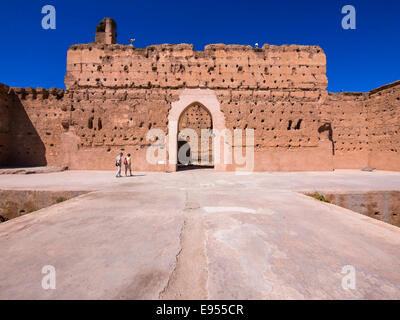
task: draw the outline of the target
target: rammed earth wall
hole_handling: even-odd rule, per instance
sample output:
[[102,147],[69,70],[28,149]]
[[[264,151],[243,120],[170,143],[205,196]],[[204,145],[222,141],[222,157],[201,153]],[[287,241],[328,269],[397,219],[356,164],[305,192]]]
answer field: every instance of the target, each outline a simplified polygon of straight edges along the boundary
[[[115,22],[106,18],[98,28],[95,43],[73,45],[68,51],[65,84],[67,90],[0,87],[0,163],[12,165],[60,165],[75,169],[113,169],[115,156],[121,151],[132,154],[134,170],[174,170],[175,164],[167,162],[172,151],[165,140],[164,148],[167,152],[167,161],[151,164],[146,159],[146,152],[153,141],[148,141],[146,137],[150,129],[160,129],[171,139],[177,139],[177,132],[171,132],[171,122],[190,117],[189,126],[197,130],[209,126],[210,120],[214,128],[254,130],[254,170],[263,171],[330,170],[336,168],[354,168],[375,167],[379,169],[400,170],[399,151],[400,81],[367,93],[327,93],[326,58],[321,47],[290,45],[279,46],[265,45],[260,49],[247,46],[215,44],[206,46],[204,51],[194,51],[192,45],[156,45],[138,49],[131,46],[116,44]],[[175,104],[180,106],[181,102],[188,106],[201,104],[202,108],[198,116],[195,112],[182,117],[172,109]],[[234,170],[239,166],[234,164],[216,166],[216,170]],[[178,123],[176,131],[183,130],[182,123]],[[231,148],[240,147],[232,143]]]

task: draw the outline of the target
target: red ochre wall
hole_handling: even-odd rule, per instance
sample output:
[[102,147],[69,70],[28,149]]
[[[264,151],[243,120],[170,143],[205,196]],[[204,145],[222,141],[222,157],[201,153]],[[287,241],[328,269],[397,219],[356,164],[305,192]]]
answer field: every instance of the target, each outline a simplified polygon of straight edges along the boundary
[[[146,160],[146,150],[151,143],[146,140],[146,135],[150,128],[158,128],[167,132],[168,113],[172,102],[178,99],[181,90],[163,89],[96,89],[56,90],[9,88],[3,85],[0,102],[0,157],[2,165],[17,166],[32,165],[54,165],[67,166],[73,169],[113,169],[115,155],[121,151],[133,153],[135,170],[166,171],[166,164],[150,165]],[[400,170],[399,151],[400,83],[396,83],[365,94],[354,93],[326,94],[319,103],[305,98],[295,99],[288,94],[280,97],[258,92],[235,92],[223,90],[215,90],[225,118],[226,127],[230,129],[255,129],[255,171],[281,171],[349,169],[358,169],[369,167],[385,170]],[[330,124],[331,130],[318,131],[325,124]],[[236,166],[227,166],[226,170],[233,170]],[[301,118],[300,128],[294,128]],[[289,120],[293,121],[289,131]]]
[[393,170],[400,171],[400,80],[399,82],[391,84],[375,90],[371,91],[367,104],[368,114],[367,122],[368,127],[370,151],[369,156],[369,166],[379,169],[386,170]]
[[12,103],[9,94],[9,87],[8,87],[0,83],[0,166],[7,165],[8,161],[9,154],[10,132],[10,116],[9,114]]
[[[194,51],[192,45],[158,45],[141,49],[117,44],[90,43],[82,45],[73,45],[68,52],[66,78],[66,90],[56,89],[10,88],[0,85],[0,165],[31,166],[44,165],[67,166],[71,169],[114,169],[114,159],[119,152],[132,153],[134,170],[149,171],[165,171],[170,169],[167,163],[150,164],[146,160],[146,152],[151,143],[145,138],[150,129],[160,129],[168,135],[169,114],[174,103],[179,100],[185,90],[212,90],[219,104],[227,129],[254,129],[255,171],[315,171],[339,169],[358,169],[369,167],[386,170],[400,170],[399,157],[400,81],[366,93],[327,93],[326,56],[319,46],[275,46],[265,45],[261,48],[233,45],[209,45],[202,51]],[[223,170],[235,170],[238,165],[226,165]]]

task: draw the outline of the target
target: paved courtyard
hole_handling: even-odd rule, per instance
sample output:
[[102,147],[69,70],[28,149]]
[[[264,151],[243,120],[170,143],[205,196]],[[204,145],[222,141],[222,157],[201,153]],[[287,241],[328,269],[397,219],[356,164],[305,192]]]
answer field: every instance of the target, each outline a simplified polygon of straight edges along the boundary
[[[246,175],[208,170],[199,170],[173,173],[135,173],[134,177],[116,179],[113,172],[101,171],[71,171],[43,174],[0,176],[0,189],[15,190],[85,190],[89,192],[70,200],[0,224],[0,299],[400,299],[400,229],[342,208],[315,200],[300,193],[307,191],[349,191],[400,190],[400,173],[351,171],[286,173],[254,173]],[[47,264],[56,268],[56,290],[42,290],[42,268]],[[342,286],[342,267],[352,265],[356,272],[356,290],[345,290]]]

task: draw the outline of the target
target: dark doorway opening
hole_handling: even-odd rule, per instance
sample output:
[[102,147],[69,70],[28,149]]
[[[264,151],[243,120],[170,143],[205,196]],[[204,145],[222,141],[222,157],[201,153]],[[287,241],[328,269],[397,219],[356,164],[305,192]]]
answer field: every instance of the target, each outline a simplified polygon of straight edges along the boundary
[[177,167],[177,171],[181,171],[196,170],[213,169],[214,169],[214,166],[198,165],[178,165]]
[[[192,163],[191,158],[191,152],[190,145],[188,142],[184,141],[178,141],[178,148],[177,152],[178,154],[178,158],[177,171],[197,170],[200,169],[212,169],[215,167],[212,165],[204,165],[196,164]],[[187,157],[179,157],[180,152],[186,156]]]
[[181,113],[178,124],[177,151],[177,171],[199,169],[207,169],[214,168],[213,158],[212,119],[210,112],[201,103],[195,102],[190,105]]

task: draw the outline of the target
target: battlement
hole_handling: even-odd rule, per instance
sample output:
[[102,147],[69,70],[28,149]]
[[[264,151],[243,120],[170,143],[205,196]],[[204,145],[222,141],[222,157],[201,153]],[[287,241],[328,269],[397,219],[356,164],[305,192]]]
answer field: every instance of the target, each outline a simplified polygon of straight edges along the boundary
[[152,45],[145,48],[136,48],[130,45],[113,44],[97,40],[93,43],[72,45],[68,51],[65,81],[66,88],[99,88],[103,87],[114,88],[199,88],[222,89],[250,89],[265,90],[276,89],[299,90],[326,90],[327,85],[326,68],[326,56],[322,49],[318,46],[286,45],[279,46],[264,44],[260,49],[247,45],[236,45],[212,44],[205,46],[204,51],[195,51],[192,44],[168,44]]
[[276,45],[264,44],[261,48],[256,48],[249,45],[243,45],[231,44],[229,45],[221,43],[217,44],[210,44],[205,46],[203,51],[195,51],[193,44],[188,44],[184,43],[178,44],[167,44],[169,43],[148,46],[145,48],[136,48],[130,45],[116,44],[106,44],[98,42],[92,42],[87,44],[75,44],[71,46],[69,50],[83,50],[96,48],[96,49],[113,51],[117,50],[126,51],[137,51],[135,52],[146,54],[150,51],[154,51],[163,52],[167,51],[171,53],[187,50],[193,53],[188,55],[201,55],[202,52],[231,51],[237,51],[246,52],[248,51],[261,53],[267,51],[292,52],[298,52],[303,51],[313,54],[323,53],[322,47],[318,46],[294,45]]
[[53,97],[57,99],[61,99],[64,96],[65,90],[61,89],[53,88],[48,89],[40,88],[33,88],[29,87],[25,88],[15,87],[10,88],[10,90],[14,93],[15,93],[18,98],[22,100],[29,99],[47,99]]
[[275,46],[266,44],[261,49],[243,45],[234,45],[214,44],[206,46],[204,51],[193,51],[193,45],[185,44],[172,45],[170,44],[154,45],[138,49],[128,45],[108,45],[96,43],[72,45],[68,52],[67,65],[67,71],[65,81],[66,88],[89,87],[136,88],[160,87],[165,88],[187,88],[238,89],[294,89],[325,90],[327,86],[326,69],[326,57],[322,49],[317,46],[305,46],[291,45]]

